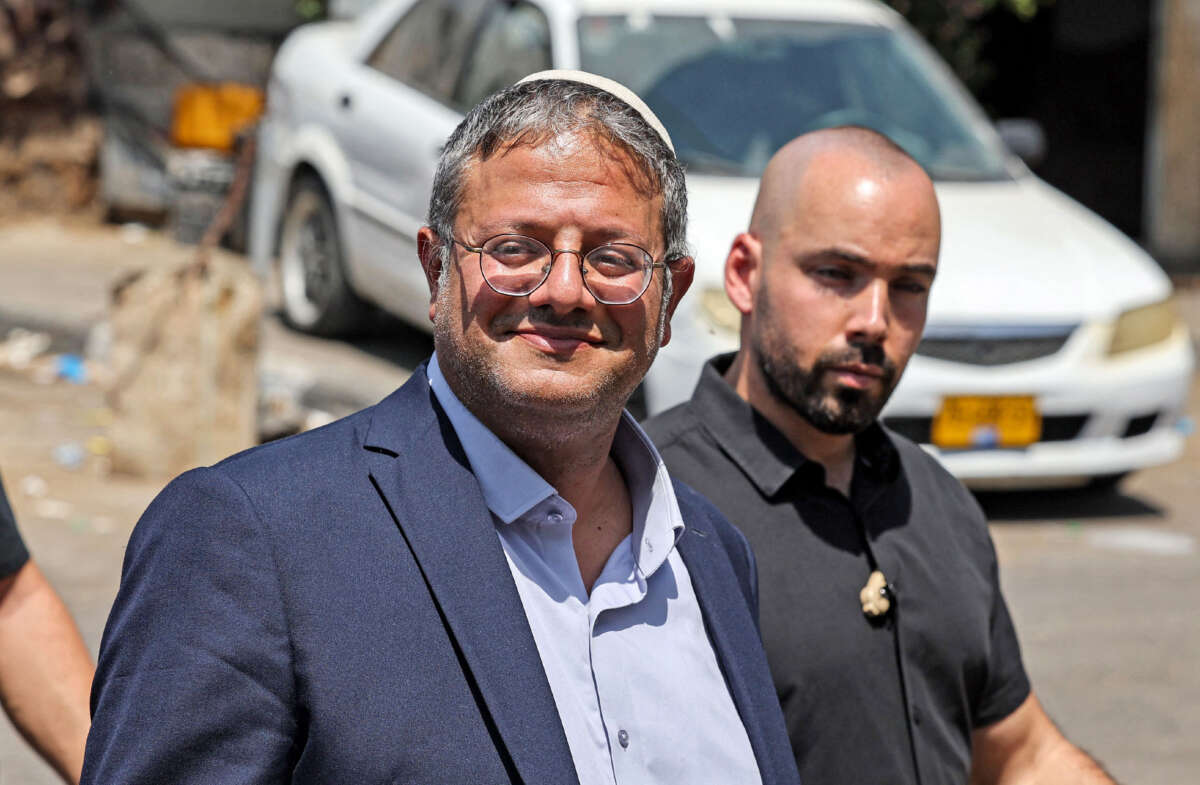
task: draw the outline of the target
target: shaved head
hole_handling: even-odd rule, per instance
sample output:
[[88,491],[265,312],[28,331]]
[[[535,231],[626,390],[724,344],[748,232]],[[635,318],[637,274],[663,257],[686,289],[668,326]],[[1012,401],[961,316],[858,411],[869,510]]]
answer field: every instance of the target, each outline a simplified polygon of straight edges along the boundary
[[940,215],[933,183],[919,164],[887,137],[863,127],[841,127],[805,134],[779,149],[764,171],[749,231],[736,237],[726,262],[726,291],[742,315],[741,350],[730,371],[740,394],[778,423],[803,421],[804,427],[835,436],[856,433],[874,422],[920,341],[940,249]]
[[807,133],[789,142],[772,157],[763,173],[749,230],[760,237],[773,233],[780,224],[794,216],[806,185],[813,185],[805,178],[812,169],[822,170],[828,165],[855,160],[881,179],[888,180],[900,175],[923,176],[925,171],[906,151],[886,136],[876,131],[861,126],[843,126]]

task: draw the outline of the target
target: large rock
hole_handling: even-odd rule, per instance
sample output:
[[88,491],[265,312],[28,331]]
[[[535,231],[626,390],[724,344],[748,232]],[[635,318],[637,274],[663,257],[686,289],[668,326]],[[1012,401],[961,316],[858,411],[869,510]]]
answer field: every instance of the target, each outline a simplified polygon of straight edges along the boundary
[[206,263],[191,263],[175,269],[147,271],[115,287],[111,314],[104,381],[115,417],[110,433],[113,471],[141,476],[168,477],[197,466],[210,464],[256,443],[257,350],[263,298],[259,282],[242,262],[216,254]]

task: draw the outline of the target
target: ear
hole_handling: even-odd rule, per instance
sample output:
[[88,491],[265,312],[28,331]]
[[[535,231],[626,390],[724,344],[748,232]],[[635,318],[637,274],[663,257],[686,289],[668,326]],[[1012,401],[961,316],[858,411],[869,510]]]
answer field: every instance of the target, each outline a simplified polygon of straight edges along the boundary
[[424,226],[419,229],[417,236],[417,249],[419,260],[424,272],[430,293],[429,319],[435,322],[438,294],[438,287],[442,266],[441,240],[431,227]]
[[672,295],[667,304],[667,317],[661,346],[665,346],[671,339],[671,320],[678,304],[693,282],[695,269],[692,257],[683,257],[668,263],[666,274],[672,275]]
[[762,243],[758,237],[748,232],[742,232],[734,238],[726,260],[724,281],[727,294],[733,305],[744,315],[751,314],[762,272],[763,254]]

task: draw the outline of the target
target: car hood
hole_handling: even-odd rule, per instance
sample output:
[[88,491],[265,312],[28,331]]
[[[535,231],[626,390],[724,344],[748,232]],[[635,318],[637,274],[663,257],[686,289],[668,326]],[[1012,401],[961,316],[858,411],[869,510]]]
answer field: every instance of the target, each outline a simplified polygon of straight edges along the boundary
[[[1165,298],[1172,290],[1168,278],[1147,254],[1107,222],[1035,177],[1027,176],[1013,181],[941,183],[937,187],[943,222],[943,239],[938,273],[930,300],[929,325],[994,324],[1067,324],[1112,319],[1123,310]],[[723,262],[732,237],[747,227],[757,188],[757,179],[695,176],[689,178],[690,238],[696,255],[697,285],[705,288],[722,286]]]

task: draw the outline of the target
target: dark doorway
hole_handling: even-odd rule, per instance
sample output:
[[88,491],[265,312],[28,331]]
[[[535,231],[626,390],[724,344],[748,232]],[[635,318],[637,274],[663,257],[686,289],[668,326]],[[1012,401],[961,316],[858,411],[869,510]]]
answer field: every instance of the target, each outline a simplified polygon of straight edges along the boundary
[[990,37],[982,55],[996,70],[978,95],[993,117],[1031,117],[1043,124],[1048,142],[1046,159],[1036,170],[1038,175],[1092,209],[1135,239],[1143,235],[1143,181],[1150,74],[1152,0],[1056,0],[1029,22],[1022,22],[1009,13],[992,12],[988,18]]

